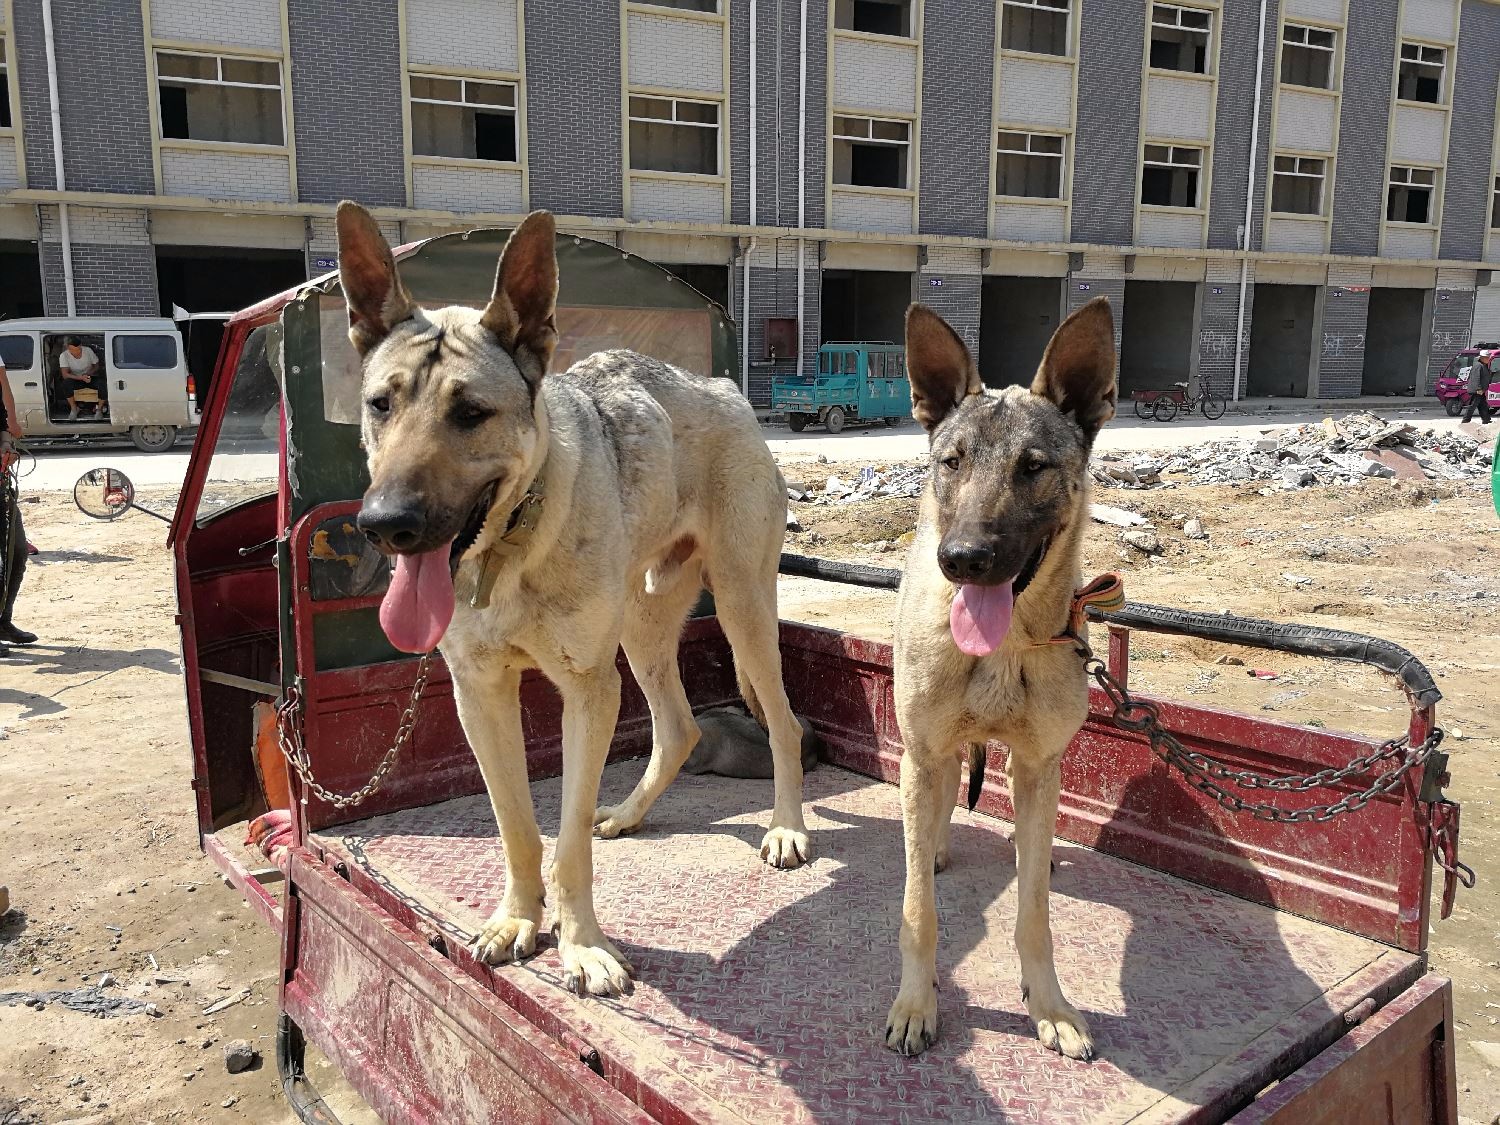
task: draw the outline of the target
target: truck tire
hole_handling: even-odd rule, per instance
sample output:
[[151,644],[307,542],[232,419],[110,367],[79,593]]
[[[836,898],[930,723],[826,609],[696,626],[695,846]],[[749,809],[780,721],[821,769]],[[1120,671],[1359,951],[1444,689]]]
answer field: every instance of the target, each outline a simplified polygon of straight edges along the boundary
[[168,451],[174,446],[177,436],[177,427],[172,425],[154,424],[132,426],[129,435],[134,445],[141,451],[151,453]]
[[1463,405],[1463,400],[1459,397],[1445,399],[1444,404],[1445,412],[1450,417],[1457,417],[1462,413]]
[[790,412],[787,417],[787,422],[790,429],[794,432],[801,432],[805,429],[808,420],[806,415],[799,412]]
[[830,434],[837,434],[842,431],[845,425],[846,417],[844,410],[840,407],[836,406],[829,409],[825,418],[825,429]]
[[893,428],[897,426],[900,419],[895,416],[890,416],[888,415],[883,418],[884,425],[888,428]]

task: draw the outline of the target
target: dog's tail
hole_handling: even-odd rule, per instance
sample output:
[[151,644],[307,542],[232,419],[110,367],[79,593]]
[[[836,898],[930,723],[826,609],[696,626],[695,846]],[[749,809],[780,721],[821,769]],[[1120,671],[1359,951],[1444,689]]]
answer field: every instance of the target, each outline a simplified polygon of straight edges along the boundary
[[742,669],[736,663],[736,674],[739,691],[751,715],[763,729],[769,729],[763,708],[750,681]]
[[967,804],[970,812],[976,808],[982,789],[986,764],[986,746],[981,743],[970,743],[967,748],[968,766],[969,770],[967,796]]

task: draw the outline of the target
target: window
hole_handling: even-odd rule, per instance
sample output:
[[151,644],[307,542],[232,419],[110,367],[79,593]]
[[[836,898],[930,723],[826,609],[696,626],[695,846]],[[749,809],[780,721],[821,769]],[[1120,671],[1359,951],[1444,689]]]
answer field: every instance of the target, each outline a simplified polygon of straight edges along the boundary
[[161,130],[163,138],[253,144],[282,145],[284,141],[280,63],[273,61],[159,51],[156,56]]
[[1147,144],[1145,150],[1141,189],[1141,204],[1149,206],[1193,208],[1198,207],[1199,179],[1203,158],[1203,150],[1197,148]]
[[517,89],[514,83],[416,75],[411,75],[410,80],[413,155],[464,158],[514,163],[518,158],[516,111]]
[[835,0],[834,15],[834,26],[839,29],[874,34],[904,37],[911,37],[911,0]]
[[833,117],[833,183],[842,185],[906,189],[908,185],[908,171],[910,140],[910,123],[905,121],[846,116]]
[[1063,166],[1065,137],[1058,135],[1003,132],[999,133],[997,149],[996,191],[997,195],[1060,199],[1063,194]]
[[34,338],[23,335],[0,335],[0,363],[13,371],[28,370],[34,365]]
[[1391,167],[1386,216],[1388,222],[1428,224],[1432,221],[1432,202],[1435,183],[1435,171],[1430,169],[1403,167]]
[[1402,43],[1401,48],[1398,83],[1398,96],[1400,100],[1436,103],[1442,102],[1446,54],[1446,48],[1425,46],[1413,43]]
[[1283,28],[1280,80],[1286,84],[1319,89],[1332,89],[1336,41],[1336,31],[1293,24],[1288,24]]
[[630,169],[708,175],[719,175],[719,107],[717,103],[649,96],[632,95],[629,100],[630,130]]
[[1001,45],[1004,49],[1051,55],[1069,55],[1069,24],[1070,0],[1002,0]]
[[672,8],[690,11],[716,14],[718,10],[718,0],[633,0],[633,2],[654,6]]
[[1150,68],[1201,74],[1207,74],[1213,11],[1170,4],[1153,4],[1151,12]]
[[1500,176],[1496,176],[1494,181],[1490,222],[1491,229],[1500,229]]
[[174,336],[161,334],[136,336],[115,336],[113,340],[113,364],[117,369],[134,370],[154,370],[171,369],[177,366],[177,341]]
[[0,35],[0,128],[11,128],[13,123],[11,109],[8,68],[5,51],[5,38]]
[[1325,160],[1320,158],[1277,156],[1273,162],[1272,212],[1308,215],[1321,215],[1325,177]]

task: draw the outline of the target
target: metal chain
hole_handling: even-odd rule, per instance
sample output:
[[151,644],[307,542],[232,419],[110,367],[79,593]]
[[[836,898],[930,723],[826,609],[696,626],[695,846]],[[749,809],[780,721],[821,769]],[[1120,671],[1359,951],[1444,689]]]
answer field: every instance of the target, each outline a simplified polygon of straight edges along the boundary
[[[1371,754],[1355,759],[1341,767],[1325,769],[1311,775],[1272,777],[1230,767],[1189,749],[1161,725],[1159,712],[1155,704],[1135,699],[1084,642],[1078,640],[1077,651],[1087,671],[1113,703],[1112,722],[1123,730],[1146,735],[1154,752],[1184,775],[1188,783],[1233,812],[1246,812],[1261,820],[1283,824],[1321,822],[1361,809],[1373,799],[1396,789],[1409,771],[1422,767],[1441,743],[1444,732],[1434,727],[1420,747],[1412,748],[1407,735],[1389,739]],[[1332,803],[1293,809],[1243,799],[1226,789],[1224,782],[1246,789],[1266,789],[1284,792],[1301,792],[1362,776],[1386,762],[1395,762],[1364,789]]]
[[288,689],[279,708],[277,730],[278,744],[284,757],[308,790],[320,799],[340,810],[361,804],[380,789],[402,750],[409,741],[414,729],[418,707],[426,685],[433,653],[429,651],[420,658],[409,702],[402,715],[392,744],[366,784],[351,794],[339,794],[328,789],[314,779],[301,733],[300,720],[301,697],[295,685]]

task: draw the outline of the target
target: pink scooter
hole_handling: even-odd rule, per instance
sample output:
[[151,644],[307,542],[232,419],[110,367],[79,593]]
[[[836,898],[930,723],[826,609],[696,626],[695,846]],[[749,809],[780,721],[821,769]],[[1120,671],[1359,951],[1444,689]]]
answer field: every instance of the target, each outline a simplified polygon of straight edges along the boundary
[[[1461,414],[1467,392],[1466,387],[1469,367],[1482,349],[1472,348],[1456,353],[1435,383],[1435,395],[1449,416],[1455,417]],[[1487,401],[1492,410],[1500,408],[1500,376],[1487,388]]]

